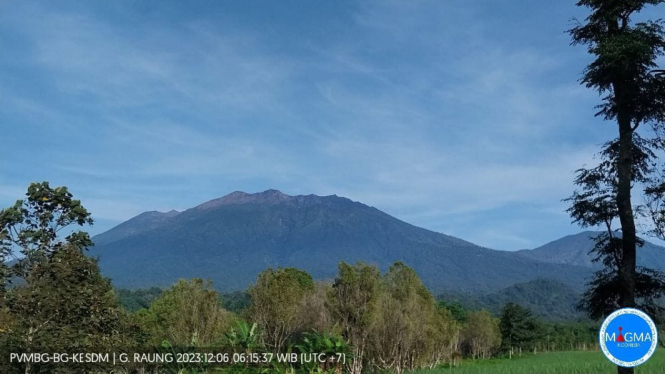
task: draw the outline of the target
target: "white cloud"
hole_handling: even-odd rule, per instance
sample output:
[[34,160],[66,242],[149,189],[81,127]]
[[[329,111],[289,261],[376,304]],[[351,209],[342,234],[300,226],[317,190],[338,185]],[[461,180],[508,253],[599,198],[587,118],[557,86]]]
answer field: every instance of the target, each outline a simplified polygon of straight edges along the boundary
[[[102,219],[119,221],[145,210],[189,207],[234,190],[282,189],[292,193],[338,194],[373,205],[408,221],[434,229],[469,234],[465,239],[523,246],[532,237],[514,227],[523,223],[511,208],[522,203],[533,206],[523,214],[560,217],[560,200],[572,192],[572,171],[590,161],[597,144],[609,139],[613,127],[592,119],[595,94],[577,85],[579,54],[558,53],[569,48],[560,35],[547,37],[537,46],[499,40],[493,31],[513,26],[479,16],[479,5],[461,1],[379,1],[362,2],[345,25],[345,35],[311,40],[295,53],[288,35],[283,41],[284,51],[270,44],[263,25],[227,25],[203,14],[174,23],[136,22],[127,27],[92,12],[63,12],[38,4],[13,5],[1,23],[22,37],[28,46],[9,61],[0,62],[41,74],[38,88],[52,95],[52,101],[23,89],[0,87],[0,99],[12,104],[2,112],[17,123],[48,122],[62,131],[37,132],[14,142],[25,149],[36,137],[41,148],[22,165],[4,166],[22,181],[49,178],[71,186],[89,201],[90,209]],[[483,229],[483,213],[506,208],[506,226]]]

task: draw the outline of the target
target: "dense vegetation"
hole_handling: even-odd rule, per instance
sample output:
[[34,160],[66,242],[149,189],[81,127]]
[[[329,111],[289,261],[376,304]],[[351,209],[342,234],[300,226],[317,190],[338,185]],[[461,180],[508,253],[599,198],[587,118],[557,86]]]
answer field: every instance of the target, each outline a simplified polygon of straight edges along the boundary
[[[247,355],[269,352],[325,353],[330,360],[323,362],[258,363],[238,362],[226,365],[225,370],[260,370],[264,372],[340,372],[343,367],[353,373],[410,370],[458,364],[463,357],[486,358],[502,354],[520,355],[524,352],[592,347],[595,328],[543,324],[526,309],[515,304],[506,304],[498,317],[485,310],[466,310],[456,305],[436,301],[413,269],[398,261],[382,273],[375,265],[339,263],[336,277],[331,282],[318,283],[305,271],[293,268],[270,268],[262,271],[246,293],[219,295],[211,282],[199,279],[181,280],[168,289],[126,290],[114,291],[108,279],[102,277],[96,260],[83,254],[90,241],[85,231],[72,231],[65,239],[57,235],[61,228],[91,223],[90,215],[64,187],[52,188],[46,183],[30,185],[26,200],[19,200],[14,207],[1,211],[3,254],[12,256],[17,246],[24,255],[12,263],[2,260],[3,284],[21,279],[11,287],[3,287],[0,309],[0,346],[4,355],[14,352],[102,352],[114,349],[184,353],[213,348],[219,351]],[[95,373],[111,370],[108,362],[59,364],[48,362],[26,364],[2,361],[2,372],[45,373]],[[213,368],[202,363],[129,363],[113,368],[127,372],[207,372]],[[337,354],[346,356],[342,363]]]
[[[420,368],[432,368],[442,365],[458,365],[463,357],[474,359],[500,355],[517,356],[547,351],[595,348],[597,326],[580,323],[546,323],[531,315],[529,310],[514,304],[506,304],[497,317],[484,310],[466,310],[455,304],[437,303],[424,287],[413,270],[401,263],[396,263],[383,275],[374,266],[340,264],[338,277],[331,283],[314,283],[308,273],[292,268],[267,270],[261,273],[256,283],[248,292],[250,303],[236,313],[225,310],[223,300],[210,283],[197,279],[180,281],[168,289],[121,290],[114,296],[107,282],[100,278],[95,262],[75,251],[67,252],[61,251],[48,266],[61,266],[57,272],[47,271],[51,278],[39,278],[53,286],[35,283],[29,287],[19,286],[10,290],[10,316],[32,306],[26,304],[35,298],[40,299],[43,291],[53,296],[52,304],[45,305],[42,318],[30,312],[30,321],[12,319],[3,337],[5,342],[15,349],[28,350],[31,344],[35,347],[54,346],[53,336],[63,336],[55,331],[80,328],[83,334],[58,343],[61,349],[77,345],[76,338],[99,349],[95,342],[108,341],[109,346],[151,347],[171,346],[220,347],[231,351],[274,352],[294,350],[316,337],[320,339],[338,339],[343,350],[348,350],[351,370],[369,372],[390,369],[398,372]],[[51,312],[60,308],[58,303],[79,298],[88,303],[104,303],[107,314],[97,316],[109,329],[84,331],[90,323],[80,319],[53,321],[49,325],[52,330],[38,336],[29,336],[30,326],[43,324]],[[55,293],[52,288],[89,290],[97,284],[107,289],[98,293],[112,298],[98,301],[75,295]],[[78,263],[85,264],[93,278],[72,280],[66,275],[80,270]],[[73,270],[68,270],[69,262],[58,261],[59,256],[67,254],[78,259]],[[142,303],[142,307],[131,314],[124,312],[117,302],[122,299],[130,309]],[[53,369],[48,365],[37,365],[34,372]],[[83,335],[96,336],[93,341]],[[306,370],[295,365],[294,370]]]
[[163,293],[162,289],[157,287],[153,287],[148,289],[139,289],[135,290],[123,289],[119,289],[116,291],[120,305],[129,312],[135,312],[139,310],[148,308],[153,301]]
[[516,284],[501,290],[489,293],[467,293],[451,292],[439,294],[436,299],[448,303],[458,303],[466,309],[486,309],[494,314],[498,315],[505,304],[513,302],[529,309],[537,316],[546,321],[570,321],[584,318],[583,314],[577,308],[580,298],[580,293],[565,284],[550,279],[537,279],[533,281]]
[[[154,287],[146,289],[117,289],[116,292],[121,306],[126,310],[130,312],[135,312],[141,309],[147,309],[154,300],[164,292],[163,288]],[[229,293],[219,293],[220,302],[227,310],[238,314],[248,307],[250,303],[249,294],[246,292],[236,291]]]

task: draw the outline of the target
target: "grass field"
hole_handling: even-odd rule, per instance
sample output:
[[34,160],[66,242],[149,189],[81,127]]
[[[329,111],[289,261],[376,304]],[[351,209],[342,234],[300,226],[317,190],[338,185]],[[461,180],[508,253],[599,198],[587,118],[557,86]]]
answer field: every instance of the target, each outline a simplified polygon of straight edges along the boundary
[[[443,368],[417,371],[416,374],[609,374],[616,373],[616,366],[609,362],[600,351],[574,351],[570,352],[553,352],[517,357],[511,359],[465,360],[458,368]],[[665,349],[659,349],[648,362],[636,368],[636,373],[645,374],[665,374]]]

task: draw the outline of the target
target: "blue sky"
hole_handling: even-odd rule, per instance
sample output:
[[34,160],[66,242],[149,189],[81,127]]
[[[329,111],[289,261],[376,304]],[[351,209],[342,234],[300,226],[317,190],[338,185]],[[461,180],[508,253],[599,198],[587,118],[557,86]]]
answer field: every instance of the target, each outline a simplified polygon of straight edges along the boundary
[[[494,248],[512,250],[532,247],[580,230],[571,224],[561,200],[572,193],[573,170],[592,162],[598,145],[614,137],[615,125],[593,118],[597,95],[578,84],[580,73],[590,59],[583,47],[569,47],[570,18],[587,14],[571,1],[528,0],[430,1],[154,1],[25,2],[0,0],[0,124],[4,140],[0,152],[0,205],[5,207],[21,197],[30,182],[48,180],[53,185],[67,185],[98,221],[90,231],[97,234],[145,210],[185,209],[236,190],[256,192],[274,188],[289,194],[335,194],[371,205],[410,223]],[[664,12],[651,9],[650,17]]]

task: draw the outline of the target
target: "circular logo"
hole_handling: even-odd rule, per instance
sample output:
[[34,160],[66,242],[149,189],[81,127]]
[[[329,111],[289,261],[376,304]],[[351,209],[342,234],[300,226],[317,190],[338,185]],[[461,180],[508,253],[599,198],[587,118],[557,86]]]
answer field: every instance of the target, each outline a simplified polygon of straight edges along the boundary
[[612,362],[617,365],[625,367],[634,367],[643,364],[652,356],[656,349],[658,342],[658,336],[656,326],[650,317],[642,311],[632,308],[624,308],[616,311],[609,315],[604,321],[600,329],[599,336],[600,346],[605,356]]

